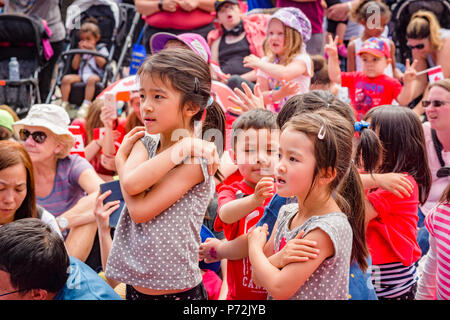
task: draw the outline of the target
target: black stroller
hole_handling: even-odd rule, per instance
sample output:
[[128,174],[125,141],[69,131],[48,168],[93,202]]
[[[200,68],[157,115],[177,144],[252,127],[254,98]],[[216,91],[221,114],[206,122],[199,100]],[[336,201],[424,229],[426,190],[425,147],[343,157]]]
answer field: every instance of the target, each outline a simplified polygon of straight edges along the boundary
[[404,64],[407,58],[411,59],[411,53],[407,46],[406,31],[407,27],[412,16],[416,11],[423,10],[427,10],[433,12],[436,16],[441,26],[441,28],[450,29],[450,0],[405,0],[403,1],[399,1],[392,4],[392,15],[391,22],[389,26],[390,33],[395,44],[397,53],[396,57],[397,61]]
[[[110,0],[76,0],[67,8],[66,27],[67,32],[66,41],[66,48],[62,54],[58,64],[58,73],[55,81],[46,100],[47,103],[50,103],[56,87],[61,85],[62,77],[66,74],[77,72],[71,68],[72,57],[76,54],[89,54],[104,57],[107,61],[101,82],[96,83],[95,93],[94,98],[111,82],[114,74],[114,68],[120,69],[122,65],[118,65],[115,58],[120,56],[122,51],[128,49],[122,46],[127,35],[127,9]],[[81,25],[88,17],[93,17],[97,19],[101,33],[101,38],[98,44],[103,44],[108,50],[107,56],[95,51],[77,49],[79,40],[78,31]],[[69,99],[69,103],[80,106],[84,98],[85,83],[80,82],[72,84]]]
[[[19,14],[0,14],[0,104],[5,104],[10,106],[16,113],[21,118],[25,116],[32,104],[41,102],[39,90],[38,72],[45,66],[47,59],[45,58],[43,40],[48,40],[49,36],[41,19],[36,17]],[[12,57],[16,57],[19,64],[19,80],[15,81],[9,79],[9,62]]]

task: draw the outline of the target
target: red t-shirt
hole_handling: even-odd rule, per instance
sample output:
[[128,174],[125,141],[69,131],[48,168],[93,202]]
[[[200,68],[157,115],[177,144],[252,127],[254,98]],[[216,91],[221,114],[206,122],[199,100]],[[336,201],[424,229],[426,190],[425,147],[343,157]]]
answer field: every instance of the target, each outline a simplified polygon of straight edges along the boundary
[[417,241],[417,233],[419,194],[418,186],[414,178],[408,175],[407,177],[414,186],[412,194],[409,198],[400,198],[389,192],[379,188],[374,191],[367,194],[368,199],[374,207],[378,214],[377,218],[373,219],[369,222],[366,234],[367,242],[372,259],[373,265],[400,262],[405,266],[410,266],[421,257],[421,251]]
[[[251,265],[248,257],[240,260],[227,260],[227,273],[228,293],[227,300],[267,300],[267,293],[264,288],[256,286],[252,280]],[[270,202],[270,198],[265,201],[263,206],[257,208],[246,216],[236,222],[231,224],[227,224],[221,221],[218,214],[214,224],[215,231],[223,231],[227,240],[231,240],[243,234],[245,234],[254,227],[263,215],[265,206]],[[245,195],[250,195],[254,193],[254,189],[250,187],[243,181],[235,182],[230,185],[224,185],[217,191],[218,203],[218,212],[224,204],[240,198]]]
[[[100,149],[100,153],[98,153],[89,161],[94,168],[97,173],[107,175],[112,175],[115,173],[107,169],[102,166],[100,159],[100,155],[102,152]],[[126,133],[125,128],[126,123],[126,119],[119,118],[114,129],[120,132],[120,137],[115,142],[115,149],[117,153],[117,151]],[[85,147],[87,146],[87,138],[85,124],[85,119],[81,118],[75,118],[71,124],[72,125],[80,127],[80,132],[82,136]]]
[[384,74],[374,78],[370,78],[359,71],[355,72],[341,72],[341,85],[344,87],[348,87],[350,100],[355,112],[355,116],[358,121],[372,108],[376,106],[390,104],[396,99],[402,90],[402,85],[397,79],[390,77]]

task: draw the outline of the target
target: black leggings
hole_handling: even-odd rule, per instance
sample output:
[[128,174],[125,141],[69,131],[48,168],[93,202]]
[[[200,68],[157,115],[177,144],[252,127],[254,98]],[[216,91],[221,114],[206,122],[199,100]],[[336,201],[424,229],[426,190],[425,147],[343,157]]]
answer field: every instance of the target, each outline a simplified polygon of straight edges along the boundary
[[137,291],[134,287],[130,285],[126,285],[126,300],[207,300],[208,296],[205,288],[202,281],[200,284],[193,288],[186,291],[181,292],[172,294],[156,295],[147,295]]

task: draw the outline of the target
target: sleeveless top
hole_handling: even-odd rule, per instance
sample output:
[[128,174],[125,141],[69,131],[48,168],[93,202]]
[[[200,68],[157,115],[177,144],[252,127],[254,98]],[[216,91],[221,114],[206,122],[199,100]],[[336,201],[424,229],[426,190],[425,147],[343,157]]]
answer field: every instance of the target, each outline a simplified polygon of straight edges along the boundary
[[249,72],[253,70],[252,68],[247,68],[243,66],[243,61],[244,57],[250,55],[250,48],[249,43],[246,37],[239,41],[238,42],[229,44],[225,42],[225,36],[222,36],[219,45],[219,64],[221,68],[224,73],[241,75],[245,73]]
[[341,212],[335,212],[320,216],[313,216],[300,226],[290,230],[289,226],[292,219],[296,214],[298,210],[298,204],[292,203],[283,206],[280,210],[277,222],[278,224],[274,239],[274,251],[278,253],[289,240],[294,239],[301,230],[305,230],[304,238],[311,231],[318,228],[325,232],[331,238],[334,248],[334,255],[326,259],[322,263],[310,276],[303,285],[293,296],[288,299],[293,300],[348,300],[349,275],[353,236],[351,227],[345,214]]
[[[201,243],[200,231],[204,216],[215,187],[213,177],[209,176],[205,159],[201,159],[201,166],[205,180],[192,188],[168,208],[149,221],[142,223],[134,223],[125,204],[118,222],[106,268],[106,276],[133,286],[137,286],[159,290],[165,290],[188,289],[196,286],[202,281],[202,277],[198,261],[198,249]],[[150,158],[154,157],[159,143],[159,135],[150,136],[146,135],[141,139],[148,151]]]

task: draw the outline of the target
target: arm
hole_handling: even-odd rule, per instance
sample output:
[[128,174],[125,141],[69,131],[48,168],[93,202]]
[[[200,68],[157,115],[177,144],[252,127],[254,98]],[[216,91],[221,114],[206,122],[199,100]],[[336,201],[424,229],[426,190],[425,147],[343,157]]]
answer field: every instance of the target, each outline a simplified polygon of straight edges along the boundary
[[356,71],[356,62],[355,43],[353,39],[349,44],[347,48],[347,72],[351,72]]
[[81,55],[79,54],[75,54],[72,60],[72,67],[74,70],[78,70],[79,68],[81,59]]
[[84,148],[85,156],[86,160],[91,161],[97,154],[101,149],[102,147],[99,141],[97,140],[93,140],[89,142],[89,144]]
[[331,81],[338,84],[341,84],[341,72],[340,68],[338,55],[337,46],[338,37],[337,37],[333,40],[331,34],[328,38],[328,43],[325,45],[324,50],[328,55],[328,73],[330,80]]
[[295,60],[287,65],[276,64],[264,60],[254,55],[250,55],[244,58],[244,66],[246,67],[259,69],[268,74],[275,79],[280,81],[283,80],[289,81],[294,79],[307,72],[308,72],[305,61]]
[[413,185],[407,178],[408,174],[398,173],[385,173],[383,174],[359,174],[364,188],[365,189],[381,188],[394,194],[400,198],[409,197],[413,190]]
[[[158,5],[159,5],[159,0],[135,0],[134,2],[137,10],[142,16],[150,16],[158,12],[160,12]],[[174,10],[172,5],[176,5],[176,1],[172,0],[163,0],[163,10],[166,11],[173,12],[176,10],[176,6]]]
[[305,239],[317,242],[320,253],[316,259],[310,259],[305,262],[298,262],[289,264],[280,270],[271,264],[269,260],[264,253],[261,242],[266,240],[266,234],[260,226],[249,233],[249,256],[254,276],[258,283],[266,289],[271,296],[278,300],[282,300],[290,298],[307,280],[322,263],[326,258],[331,257],[334,253],[334,248],[331,240],[327,234],[320,229],[315,229],[308,234]]
[[378,218],[378,214],[371,202],[366,198],[365,201],[365,228],[367,229],[368,224],[371,220],[376,218],[377,216]]
[[419,278],[417,290],[415,297],[416,300],[436,300],[436,276],[437,268],[436,245],[436,240],[431,234],[429,237],[429,242],[430,246],[427,255],[420,260],[419,268],[422,269],[422,273]]
[[251,71],[250,71],[241,75],[242,78],[248,81],[255,82],[256,80],[256,72],[257,71],[253,70]]
[[244,234],[230,241],[225,240],[221,240],[214,238],[209,238],[204,241],[200,246],[199,251],[199,258],[207,263],[219,261],[224,259],[233,260],[239,260],[244,258],[248,256],[248,246],[247,235],[249,234]]

